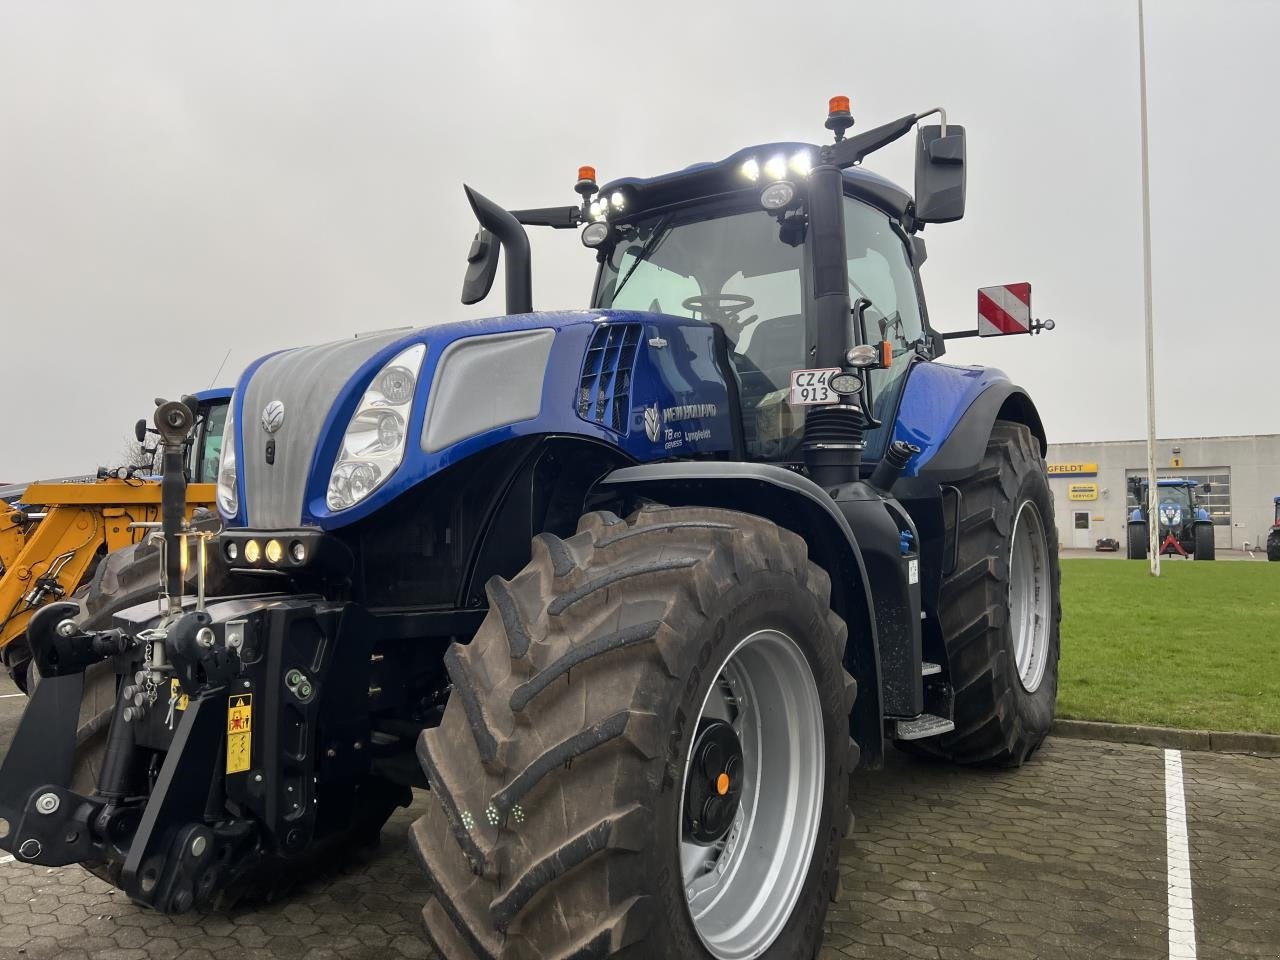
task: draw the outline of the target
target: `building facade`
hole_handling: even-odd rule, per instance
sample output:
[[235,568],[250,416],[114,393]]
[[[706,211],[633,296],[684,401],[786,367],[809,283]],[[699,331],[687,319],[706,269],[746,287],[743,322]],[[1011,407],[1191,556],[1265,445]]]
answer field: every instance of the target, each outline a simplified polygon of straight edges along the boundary
[[[1157,441],[1156,460],[1160,477],[1182,477],[1210,487],[1199,494],[1214,522],[1218,549],[1240,549],[1263,544],[1274,519],[1274,497],[1280,495],[1280,434],[1250,436],[1168,439]],[[1061,546],[1092,548],[1099,538],[1116,538],[1124,549],[1127,517],[1135,502],[1128,488],[1128,477],[1146,475],[1146,440],[1087,443],[1050,444],[1047,459]]]

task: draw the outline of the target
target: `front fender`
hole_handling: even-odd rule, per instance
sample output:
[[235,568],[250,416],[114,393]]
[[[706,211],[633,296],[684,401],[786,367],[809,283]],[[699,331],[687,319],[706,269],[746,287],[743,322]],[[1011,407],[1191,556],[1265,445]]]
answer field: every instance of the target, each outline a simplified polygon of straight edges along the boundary
[[922,448],[906,469],[906,476],[920,476],[939,483],[953,482],[971,476],[981,463],[996,420],[1003,420],[1025,424],[1039,442],[1042,455],[1047,451],[1047,438],[1039,413],[1027,392],[1009,381],[1001,371],[990,368],[961,368],[935,363],[920,363],[915,365],[909,375],[895,428],[895,439],[906,440]]

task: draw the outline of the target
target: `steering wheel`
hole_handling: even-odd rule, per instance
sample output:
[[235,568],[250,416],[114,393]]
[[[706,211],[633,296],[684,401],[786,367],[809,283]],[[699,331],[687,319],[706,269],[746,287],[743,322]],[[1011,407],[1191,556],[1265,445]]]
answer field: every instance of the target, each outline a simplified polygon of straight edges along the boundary
[[681,302],[685,309],[700,313],[704,319],[726,328],[726,333],[732,333],[734,341],[746,326],[759,318],[756,314],[744,319],[741,314],[754,305],[754,299],[748,296],[733,294],[692,295]]

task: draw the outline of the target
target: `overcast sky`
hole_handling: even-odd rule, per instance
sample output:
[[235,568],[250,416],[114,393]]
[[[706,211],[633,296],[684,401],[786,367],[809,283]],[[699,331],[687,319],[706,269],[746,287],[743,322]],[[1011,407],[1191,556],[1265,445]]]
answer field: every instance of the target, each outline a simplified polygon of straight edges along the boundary
[[[507,206],[568,204],[577,165],[593,162],[602,178],[656,174],[774,139],[823,141],[826,98],[845,92],[863,128],[941,103],[969,134],[968,215],[961,223],[929,227],[924,283],[934,325],[944,331],[973,325],[976,286],[1031,280],[1035,313],[1059,324],[1048,336],[954,343],[948,359],[999,366],[1034,394],[1052,441],[1112,440],[1144,435],[1136,3],[1107,0],[1060,2],[553,3],[117,2],[0,2],[0,338],[1,482],[80,472],[117,457],[133,420],[151,412],[151,398],[230,382],[258,354],[367,330],[502,312],[501,283],[485,304],[465,309],[457,301],[472,224],[461,187],[464,180]],[[1275,220],[1279,219],[1276,38],[1280,36],[1280,2],[1150,0],[1148,23],[1159,432],[1166,436],[1278,432]],[[534,234],[535,306],[584,307],[594,263],[571,232]],[[905,139],[867,164],[904,184],[911,179],[911,140]]]

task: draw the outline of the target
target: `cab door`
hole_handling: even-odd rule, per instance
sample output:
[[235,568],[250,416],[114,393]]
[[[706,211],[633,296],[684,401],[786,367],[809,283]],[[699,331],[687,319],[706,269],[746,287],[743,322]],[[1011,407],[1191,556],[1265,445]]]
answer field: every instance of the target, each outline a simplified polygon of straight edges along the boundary
[[850,304],[865,300],[869,304],[862,312],[862,330],[853,331],[858,342],[874,343],[889,342],[893,355],[890,368],[872,371],[872,414],[883,425],[867,434],[864,457],[869,460],[879,459],[893,431],[893,421],[909,367],[919,358],[927,340],[925,313],[906,235],[901,226],[874,206],[846,196],[844,214]]

